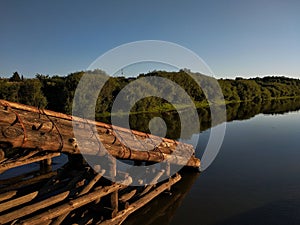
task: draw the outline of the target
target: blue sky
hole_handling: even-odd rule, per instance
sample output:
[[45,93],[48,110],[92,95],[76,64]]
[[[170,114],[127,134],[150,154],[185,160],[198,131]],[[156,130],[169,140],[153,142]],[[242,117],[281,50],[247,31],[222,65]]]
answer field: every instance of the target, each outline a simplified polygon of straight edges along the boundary
[[300,77],[300,1],[279,0],[262,0],[244,1],[240,0],[200,1],[192,0],[180,1],[176,0],[158,1],[127,0],[79,1],[36,1],[0,0],[0,77],[11,76],[13,72],[17,71],[27,77],[33,76],[37,73],[53,75],[66,75],[71,72],[86,69],[96,58],[112,48],[129,42],[143,40],[160,40],[174,42],[190,49],[199,55],[210,67],[218,77],[257,76],[281,74],[293,77]]

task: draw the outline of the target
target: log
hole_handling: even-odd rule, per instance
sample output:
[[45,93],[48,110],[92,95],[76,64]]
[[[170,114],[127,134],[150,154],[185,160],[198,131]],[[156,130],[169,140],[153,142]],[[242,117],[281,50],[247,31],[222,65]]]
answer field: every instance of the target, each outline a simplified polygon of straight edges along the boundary
[[19,218],[23,217],[39,210],[50,206],[63,200],[69,195],[69,191],[62,193],[51,197],[42,201],[26,206],[22,208],[6,214],[0,216],[0,224],[4,224]]
[[0,203],[3,201],[7,200],[13,197],[17,194],[17,191],[11,191],[1,194],[0,195]]
[[52,158],[48,158],[44,160],[46,161],[45,162],[46,166],[51,166],[52,164]]
[[148,194],[136,201],[130,205],[125,209],[121,211],[113,218],[109,220],[107,220],[103,222],[97,223],[97,225],[120,225],[129,215],[145,205],[152,200],[157,196],[170,187],[181,179],[181,175],[177,175],[173,178],[169,178],[171,179],[167,182],[161,185],[152,191]]
[[37,183],[42,182],[47,179],[51,178],[51,177],[56,175],[58,173],[55,171],[51,172],[48,172],[50,173],[40,175],[26,180],[22,181],[19,182],[8,186],[0,189],[1,193],[2,192],[10,190],[17,189],[27,186],[32,185]]
[[156,184],[159,179],[165,172],[165,170],[160,170],[162,171],[159,171],[149,184],[149,185],[146,186],[144,190],[140,195],[141,196],[142,196],[149,192]]
[[[113,129],[119,131],[126,132],[126,134],[129,130],[128,129],[116,126],[112,126],[112,125],[101,122],[89,120],[84,119],[79,117],[68,115],[62,113],[56,112],[49,110],[44,109],[42,110],[35,107],[13,102],[8,101],[1,99],[0,100],[0,105],[4,106],[4,108],[10,107],[11,108],[24,111],[40,114],[42,113],[50,117],[61,119],[69,121],[74,121],[72,120],[82,123],[87,123],[91,124],[108,129]],[[131,130],[132,133],[139,136],[144,137],[151,137],[155,140],[156,136],[139,131]],[[182,143],[175,140],[170,139],[166,138],[161,138],[166,142],[172,144],[182,144]]]
[[90,193],[77,198],[66,203],[56,207],[48,210],[45,212],[23,221],[20,221],[20,224],[27,225],[32,225],[41,224],[46,221],[50,220],[59,216],[70,212],[97,199],[107,195],[122,188],[123,188],[124,185],[129,185],[130,183],[126,179],[123,184],[114,184],[110,186],[103,187],[102,189],[94,191]]
[[5,153],[1,148],[0,150],[0,162],[4,160],[5,158]]
[[35,198],[38,194],[38,191],[36,191],[31,193],[20,197],[0,204],[0,212],[2,212],[9,209],[23,204],[29,202]]
[[32,176],[36,176],[36,175],[40,174],[40,170],[34,170],[36,171],[31,171],[27,173],[25,173],[9,178],[1,180],[0,179],[0,183],[1,187],[3,185],[7,185],[14,184],[18,182],[23,180],[24,178]]
[[53,184],[47,182],[46,185],[45,185],[40,189],[39,194],[41,196],[51,192],[59,190],[61,192],[63,192],[72,189],[76,184],[78,182],[83,179],[83,173],[80,173],[79,175],[67,181],[62,181],[56,180],[55,183],[51,183]]
[[[79,196],[83,195],[89,192],[93,187],[100,179],[104,174],[105,172],[106,171],[102,169],[99,174],[98,172],[97,174],[83,189],[78,195]],[[58,225],[62,223],[69,214],[70,213],[66,213],[66,214],[60,216],[55,219],[51,224],[52,225]]]
[[123,194],[119,199],[120,202],[124,203],[131,199],[136,193],[137,191],[138,190],[134,189],[128,193]]
[[50,225],[60,225],[66,218],[69,214],[70,213],[66,213],[66,214],[59,216],[55,219],[51,221],[50,219],[51,222]]
[[29,152],[27,152],[29,153],[25,155],[20,157],[16,160],[21,161],[22,161],[27,159],[31,157],[40,152],[39,150],[33,150]]
[[99,174],[98,172],[97,174],[83,189],[79,194],[78,196],[84,195],[85,194],[89,192],[100,179],[104,174],[105,172],[106,171],[102,169]]
[[23,160],[15,160],[14,162],[4,163],[0,164],[0,173],[9,169],[14,168],[20,166],[26,165],[32,163],[42,161],[42,160],[54,157],[60,156],[60,153],[58,152],[52,152],[54,153],[49,153],[45,155],[41,156],[37,156]]
[[111,194],[111,207],[113,211],[112,210],[111,216],[112,218],[116,216],[118,211],[119,204],[118,203],[118,191],[119,190],[115,191]]
[[[53,151],[60,151],[71,154],[82,154],[94,156],[98,154],[103,154],[103,145],[110,155],[122,159],[128,159],[140,161],[162,162],[164,159],[171,163],[199,168],[201,161],[194,156],[194,150],[192,146],[187,144],[165,138],[158,137],[138,131],[133,131],[123,128],[99,122],[92,121],[47,110],[43,110],[33,107],[11,102],[0,100],[0,128],[3,130],[0,133],[0,142],[5,143],[13,148],[20,148],[37,149]],[[80,147],[74,137],[73,128],[74,123],[78,128],[78,132],[81,137]],[[124,146],[124,143],[128,144],[130,148]],[[96,130],[91,126],[96,125]],[[120,135],[116,135],[116,131],[120,133]],[[140,144],[147,139],[149,141]],[[131,136],[132,131],[135,136]],[[150,146],[152,150],[146,148]]]

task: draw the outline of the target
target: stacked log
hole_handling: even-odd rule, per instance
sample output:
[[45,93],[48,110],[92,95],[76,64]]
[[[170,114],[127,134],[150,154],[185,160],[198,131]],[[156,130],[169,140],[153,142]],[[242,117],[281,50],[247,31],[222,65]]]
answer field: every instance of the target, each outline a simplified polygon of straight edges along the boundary
[[[43,150],[68,153],[69,154],[79,154],[81,153],[94,155],[103,145],[110,155],[122,159],[127,159],[139,161],[158,162],[166,161],[173,164],[192,167],[199,168],[200,164],[200,160],[195,157],[193,147],[187,144],[165,138],[160,138],[152,135],[137,131],[133,131],[123,128],[103,123],[80,118],[59,113],[48,110],[44,110],[29,106],[0,100],[0,148],[5,149],[16,149],[16,148],[37,150],[41,151]],[[82,138],[87,144],[82,144],[82,150],[78,145],[74,136],[73,125],[82,132]],[[96,132],[93,128],[96,127]]]
[[[0,100],[0,174],[18,167],[39,162],[40,170],[25,172],[12,178],[0,179],[0,224],[50,224],[55,225],[76,223],[85,224],[121,224],[128,216],[148,203],[163,192],[168,190],[181,179],[180,174],[170,175],[170,164],[199,168],[200,160],[195,157],[193,146],[165,138],[161,138],[148,134],[119,127],[113,127],[107,124],[84,119],[20,104]],[[149,169],[149,184],[138,187],[129,185],[137,181],[140,177],[132,177],[124,171],[118,171],[115,157],[121,159],[131,159],[136,165],[142,162],[152,163],[164,161],[160,169]],[[108,172],[98,164],[92,168],[84,161],[81,155],[82,150],[87,154],[90,150],[90,155],[94,157],[99,147],[100,143],[107,149],[110,156],[105,156],[109,163]],[[73,128],[74,124],[82,130],[82,136],[87,138],[90,149],[81,149],[78,145],[74,136]],[[63,152],[69,155],[69,161],[63,166],[56,170],[52,171],[51,163],[53,158],[60,157]],[[101,217],[95,217],[94,210],[101,210]],[[156,183],[162,177],[167,177],[164,181]],[[95,157],[104,157],[100,153]],[[123,134],[118,135],[116,131]],[[109,213],[102,213],[109,210]],[[90,130],[86,131],[90,126]]]

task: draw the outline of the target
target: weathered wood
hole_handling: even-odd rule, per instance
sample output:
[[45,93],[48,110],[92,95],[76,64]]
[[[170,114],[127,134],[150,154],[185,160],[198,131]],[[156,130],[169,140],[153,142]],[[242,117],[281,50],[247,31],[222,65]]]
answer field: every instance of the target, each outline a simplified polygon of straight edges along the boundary
[[6,158],[4,158],[0,160],[0,164],[8,159]]
[[4,193],[0,194],[0,203],[3,201],[7,200],[13,197],[17,194],[17,191],[11,191]]
[[89,192],[100,179],[103,175],[104,175],[105,171],[103,168],[100,172],[101,173],[97,173],[95,177],[87,184],[79,194],[79,196],[83,195]]
[[[33,149],[40,148],[41,150],[60,151],[72,154],[83,154],[94,156],[103,152],[103,145],[111,156],[123,159],[128,159],[142,161],[161,162],[165,159],[170,163],[186,166],[185,165],[198,168],[200,165],[200,160],[193,155],[194,151],[193,146],[165,138],[160,138],[143,132],[133,131],[99,122],[92,121],[46,110],[43,110],[32,107],[0,100],[0,128],[3,130],[0,133],[0,141],[6,142],[13,147],[19,147]],[[75,123],[82,140],[80,142],[81,146],[78,145],[73,133],[73,126]],[[116,132],[121,134],[121,139],[115,138]],[[95,131],[91,125],[97,126]],[[125,142],[130,148],[124,146]],[[131,136],[132,131],[135,136]]]
[[119,199],[120,202],[124,203],[131,199],[136,193],[137,191],[138,190],[134,189],[132,190],[128,193],[123,194]]
[[27,152],[29,153],[25,155],[20,157],[16,160],[21,161],[22,161],[27,159],[31,157],[40,152],[39,150],[33,150],[29,152]]
[[165,174],[166,172],[166,176],[170,177],[171,167],[170,163],[166,162],[168,163],[165,163],[165,172],[166,170]]
[[45,221],[47,221],[57,217],[64,214],[68,213],[73,210],[78,208],[91,202],[97,199],[107,195],[120,189],[125,185],[129,185],[128,180],[125,180],[123,184],[114,184],[110,186],[103,187],[102,189],[98,190],[96,190],[90,193],[77,198],[66,203],[51,209],[50,209],[45,212],[23,221],[20,221],[20,224],[26,225],[24,224],[30,225],[41,224]]
[[[11,102],[4,100],[0,99],[0,105],[7,107],[9,107],[14,109],[21,110],[38,114],[42,113],[50,117],[61,119],[69,121],[75,121],[83,123],[89,123],[107,129],[112,129],[119,131],[126,132],[126,134],[129,130],[125,128],[116,126],[112,126],[112,125],[101,122],[89,120],[84,119],[79,117],[68,115],[62,113],[56,112],[49,110],[44,109],[42,110],[35,107],[22,104],[18,103]],[[148,137],[154,139],[158,138],[157,137],[151,134],[144,133],[139,131],[131,130],[132,133],[139,136],[144,137]],[[162,138],[162,140],[170,144],[178,144],[178,143],[182,144],[183,143],[170,139],[166,138]]]
[[56,219],[52,220],[53,221],[49,224],[51,225],[59,225],[68,217],[69,213],[66,213],[66,214],[58,216]]
[[26,195],[20,197],[0,204],[0,212],[2,212],[9,209],[23,204],[29,202],[35,198],[38,194],[38,191],[36,191],[31,193],[30,193]]
[[112,215],[111,213],[112,218],[116,216],[118,211],[119,204],[118,203],[118,190],[114,192],[111,194],[111,207],[113,211],[112,210]]
[[12,177],[6,179],[0,180],[0,185],[7,185],[14,184],[18,182],[23,180],[24,178],[38,175],[39,173],[40,175],[40,170],[37,170],[28,172]]
[[3,159],[5,158],[5,153],[1,148],[0,151],[0,162],[4,160]]
[[147,185],[143,191],[140,195],[140,196],[144,195],[150,191],[156,184],[159,179],[165,172],[165,170],[162,170],[158,172],[149,184],[150,185]]
[[62,192],[73,189],[75,187],[76,183],[83,179],[83,173],[79,173],[78,176],[71,178],[67,181],[62,181],[56,180],[55,183],[51,183],[53,184],[47,182],[40,190],[39,193],[41,196],[51,192],[59,190],[61,192]]
[[4,163],[0,164],[0,173],[9,169],[24,165],[25,165],[36,162],[42,161],[42,160],[54,157],[60,156],[60,153],[58,152],[51,152],[53,153],[48,153],[44,155],[40,156],[35,156],[31,158],[28,158],[24,160],[15,160],[14,162]]
[[169,178],[171,179],[167,182],[161,185],[152,191],[148,194],[138,200],[130,205],[125,209],[121,211],[113,218],[109,220],[102,222],[96,224],[101,225],[120,225],[129,215],[145,205],[171,186],[177,182],[181,179],[181,175],[177,175],[173,178]]
[[46,166],[51,166],[52,164],[52,158],[48,158],[44,160]]
[[42,201],[26,206],[22,208],[6,214],[0,216],[0,224],[8,223],[9,222],[16,219],[23,217],[39,210],[50,206],[63,200],[69,195],[69,191],[62,193],[51,197]]
[[53,171],[48,173],[39,175],[29,179],[18,182],[19,183],[12,184],[6,187],[0,189],[1,192],[12,190],[31,185],[41,182],[42,182],[47,179],[51,178],[51,177],[56,175],[58,173],[55,171]]
[[[105,172],[106,171],[102,169],[99,174],[98,172],[95,177],[88,183],[78,195],[79,196],[83,195],[89,192],[100,179],[104,174]],[[70,213],[65,213],[65,214],[58,217],[54,220],[53,221],[51,224],[52,225],[60,225],[65,219],[69,214]]]

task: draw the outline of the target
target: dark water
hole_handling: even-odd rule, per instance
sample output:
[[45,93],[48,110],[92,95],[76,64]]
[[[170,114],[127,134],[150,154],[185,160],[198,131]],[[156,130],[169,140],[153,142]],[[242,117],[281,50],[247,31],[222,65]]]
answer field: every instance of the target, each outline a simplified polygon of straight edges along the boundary
[[[252,103],[229,106],[228,119],[225,138],[218,156],[210,167],[200,174],[183,172],[183,179],[172,191],[172,195],[164,194],[147,206],[130,217],[126,224],[165,224],[180,225],[184,224],[209,225],[233,225],[237,224],[246,225],[256,224],[260,225],[276,224],[280,225],[291,224],[300,224],[300,114],[299,110],[300,106],[299,100],[284,100],[254,105]],[[200,140],[197,147],[197,153],[200,158],[209,136],[209,128],[205,127],[204,131],[200,131]],[[194,135],[192,131],[190,138]]]
[[[227,125],[225,137],[219,153],[210,167],[202,173],[187,171],[181,171],[183,179],[172,188],[171,192],[164,193],[147,205],[132,215],[125,221],[124,225],[180,225],[184,224],[207,225],[279,225],[300,224],[300,110],[300,100],[280,100],[267,102],[233,104],[227,106]],[[148,123],[153,117],[162,116],[166,121],[168,129],[167,136],[178,140],[180,132],[180,123],[177,113],[162,113],[160,114],[144,114],[132,115],[130,119],[131,128],[148,132]],[[196,152],[197,156],[201,158],[210,134],[210,113],[208,109],[201,109],[198,113],[202,131],[192,130],[185,134],[184,141],[191,142],[199,135]],[[26,171],[38,170],[39,163],[30,165],[7,171],[0,176],[3,179],[20,174]],[[66,161],[66,156],[54,160],[53,170],[59,167]],[[106,118],[101,119],[107,122]]]

